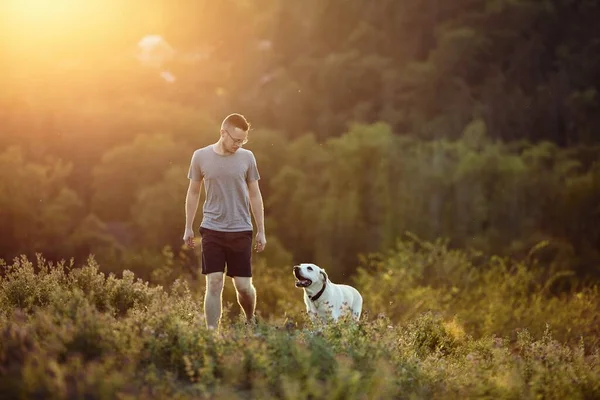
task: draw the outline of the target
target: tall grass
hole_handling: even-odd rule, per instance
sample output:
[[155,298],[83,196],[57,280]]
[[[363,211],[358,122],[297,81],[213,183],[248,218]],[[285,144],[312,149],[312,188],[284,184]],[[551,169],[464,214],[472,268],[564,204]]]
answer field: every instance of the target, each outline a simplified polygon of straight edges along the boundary
[[0,396],[4,398],[103,399],[205,398],[216,399],[257,398],[311,399],[514,398],[588,399],[600,397],[600,355],[597,342],[598,316],[597,288],[592,286],[558,296],[548,289],[548,280],[527,263],[493,259],[477,263],[468,253],[448,249],[443,242],[421,243],[406,240],[388,255],[368,258],[354,281],[365,297],[365,316],[358,324],[347,320],[329,324],[313,323],[304,317],[301,290],[294,287],[290,268],[261,266],[256,275],[260,317],[258,326],[245,326],[236,304],[226,303],[221,330],[217,333],[205,330],[202,312],[202,291],[193,287],[198,284],[179,279],[167,287],[149,285],[125,270],[121,277],[103,274],[92,257],[83,265],[49,263],[40,257],[34,262],[23,257],[3,266],[0,281]]

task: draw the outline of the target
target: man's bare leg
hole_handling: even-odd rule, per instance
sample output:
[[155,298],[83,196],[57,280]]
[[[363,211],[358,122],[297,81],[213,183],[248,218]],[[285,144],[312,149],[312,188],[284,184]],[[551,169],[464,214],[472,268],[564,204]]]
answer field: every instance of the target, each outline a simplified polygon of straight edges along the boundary
[[222,296],[224,281],[224,273],[220,272],[206,274],[206,289],[204,305],[204,311],[206,324],[208,329],[218,329],[222,311]]
[[254,322],[256,302],[256,292],[255,288],[252,283],[252,277],[234,277],[233,279],[237,297],[238,302],[245,314],[247,321]]

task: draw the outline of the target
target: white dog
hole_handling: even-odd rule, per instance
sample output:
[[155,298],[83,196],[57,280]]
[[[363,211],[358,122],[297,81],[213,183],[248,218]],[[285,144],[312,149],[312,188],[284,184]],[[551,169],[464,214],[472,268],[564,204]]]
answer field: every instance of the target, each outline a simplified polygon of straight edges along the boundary
[[293,267],[293,273],[296,279],[295,287],[304,288],[304,300],[307,312],[311,318],[318,317],[325,319],[332,318],[335,322],[346,312],[351,312],[353,320],[359,320],[361,313],[363,300],[358,290],[351,286],[340,284],[335,284],[329,280],[325,270],[314,264],[308,263],[303,263]]

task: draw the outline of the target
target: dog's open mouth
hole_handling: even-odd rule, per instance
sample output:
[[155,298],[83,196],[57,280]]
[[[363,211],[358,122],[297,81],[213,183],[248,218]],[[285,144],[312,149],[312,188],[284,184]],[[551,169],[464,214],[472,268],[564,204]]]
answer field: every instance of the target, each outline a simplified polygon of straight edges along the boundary
[[294,274],[297,280],[296,279],[295,286],[298,287],[307,287],[311,285],[312,284],[312,280],[306,278],[301,275],[299,271],[294,271]]
[[295,284],[296,287],[307,287],[311,285],[312,283],[313,282],[309,279],[300,279],[296,281]]

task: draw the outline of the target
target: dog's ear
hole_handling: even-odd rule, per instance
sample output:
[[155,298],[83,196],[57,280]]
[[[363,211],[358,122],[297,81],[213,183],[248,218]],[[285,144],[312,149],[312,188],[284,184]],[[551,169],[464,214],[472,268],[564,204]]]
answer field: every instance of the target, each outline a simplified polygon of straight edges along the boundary
[[326,270],[321,270],[321,273],[323,277],[325,283],[326,281],[327,283],[328,277],[328,276],[326,272],[324,271]]

